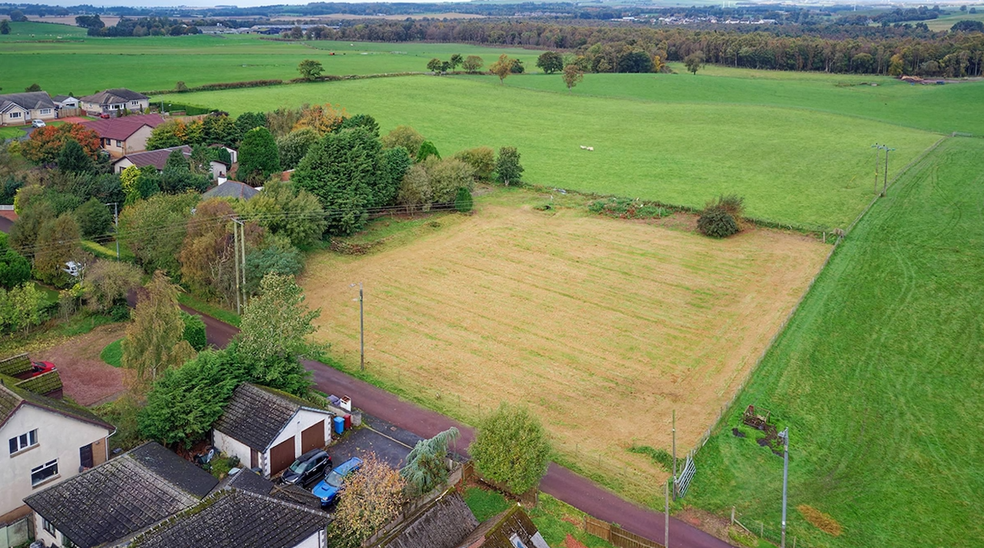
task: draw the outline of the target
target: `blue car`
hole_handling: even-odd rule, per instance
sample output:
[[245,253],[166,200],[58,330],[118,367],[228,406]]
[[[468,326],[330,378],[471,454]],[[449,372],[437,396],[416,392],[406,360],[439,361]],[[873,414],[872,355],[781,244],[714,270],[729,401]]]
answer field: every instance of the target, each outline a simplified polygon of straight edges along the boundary
[[336,467],[326,474],[325,479],[320,482],[312,489],[312,493],[320,499],[322,507],[327,507],[334,503],[345,479],[353,473],[360,469],[363,461],[357,457],[353,457]]

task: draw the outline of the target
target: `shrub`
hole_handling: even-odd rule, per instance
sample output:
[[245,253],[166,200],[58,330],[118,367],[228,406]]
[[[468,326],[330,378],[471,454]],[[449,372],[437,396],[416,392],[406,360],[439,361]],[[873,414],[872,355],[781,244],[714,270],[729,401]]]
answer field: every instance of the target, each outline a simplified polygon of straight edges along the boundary
[[184,330],[183,337],[197,352],[202,350],[207,346],[206,331],[206,327],[200,316],[195,316],[182,312],[182,319],[184,323]]
[[430,156],[436,156],[439,160],[441,157],[435,145],[430,141],[424,141],[420,146],[417,154],[416,161],[419,163],[424,161]]
[[724,238],[735,234],[741,231],[740,220],[744,210],[743,198],[733,194],[720,196],[716,202],[711,202],[707,204],[704,211],[698,220],[698,229],[705,235],[717,238]]
[[469,190],[463,187],[458,189],[455,199],[455,208],[458,212],[465,213],[471,212],[473,208],[473,199]]
[[537,486],[542,476],[546,473],[550,449],[542,426],[539,420],[526,406],[511,406],[503,402],[497,410],[480,422],[476,437],[468,449],[474,460],[477,470],[481,476],[504,487],[514,494],[522,494]]
[[495,153],[493,149],[488,147],[479,147],[465,150],[455,153],[454,158],[461,160],[470,165],[475,171],[475,178],[481,180],[490,180],[495,169]]

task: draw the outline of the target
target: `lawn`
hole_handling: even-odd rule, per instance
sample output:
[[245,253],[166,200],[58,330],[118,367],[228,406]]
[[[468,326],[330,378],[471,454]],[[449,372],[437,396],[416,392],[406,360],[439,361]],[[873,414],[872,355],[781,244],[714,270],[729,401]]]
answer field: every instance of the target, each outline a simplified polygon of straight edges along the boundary
[[[978,4],[977,9],[978,13],[973,14],[966,12],[962,12],[957,8],[950,8],[954,10],[948,15],[941,16],[936,19],[928,20],[924,21],[931,30],[936,31],[949,31],[953,25],[963,20],[978,21],[984,21],[984,9]],[[911,25],[917,22],[912,20]]]
[[[791,107],[820,112],[846,115],[941,133],[963,132],[984,135],[984,117],[967,115],[976,109],[984,94],[984,82],[967,82],[945,85],[913,85],[888,77],[868,75],[847,75],[784,71],[751,70],[709,65],[693,76],[680,64],[671,64],[677,74],[589,74],[573,89],[572,94],[635,99],[668,103],[697,103]],[[568,93],[559,75],[534,75],[506,78],[505,85],[527,89]]]
[[[629,99],[546,93],[488,84],[481,80],[426,76],[418,76],[186,94],[180,96],[184,103],[225,108],[233,113],[329,101],[344,106],[350,114],[367,113],[377,117],[384,132],[400,124],[411,125],[433,141],[443,155],[474,146],[517,146],[526,170],[523,180],[545,186],[664,201],[671,204],[699,207],[719,194],[732,192],[744,195],[750,216],[791,224],[846,227],[870,200],[873,192],[873,142],[887,142],[896,148],[890,170],[895,172],[938,139],[938,135],[862,119],[786,108],[697,103],[671,104]],[[776,87],[784,86],[784,81],[770,81]],[[593,146],[593,153],[580,146]]]
[[[777,532],[780,516],[782,460],[752,440],[733,437],[730,429],[748,403],[767,409],[791,428],[789,485],[790,530],[805,547],[896,546],[901,538],[909,546],[955,546],[977,544],[984,534],[979,508],[984,487],[981,446],[984,378],[984,336],[979,307],[984,297],[980,274],[984,269],[984,211],[984,140],[959,138],[947,141],[900,180],[887,199],[881,200],[843,243],[735,405],[734,411],[698,455],[698,472],[687,502],[727,515],[733,505],[753,523],[759,519]],[[796,508],[804,504],[831,516],[844,531],[837,538],[807,523]]]
[[715,419],[819,267],[831,247],[805,237],[758,230],[720,242],[686,231],[594,216],[581,209],[533,210],[547,198],[526,192],[507,192],[479,199],[475,216],[444,215],[422,226],[406,226],[416,237],[402,239],[395,236],[366,257],[323,252],[311,255],[301,282],[311,306],[322,308],[315,339],[331,345],[332,356],[348,371],[359,371],[359,311],[350,282],[364,283],[367,369],[377,385],[471,423],[504,400],[527,403],[542,418],[562,462],[599,478],[625,495],[644,501],[666,472],[647,457],[627,450],[637,444],[670,449],[670,413],[676,408],[680,454],[691,447]]
[[121,367],[122,352],[122,345],[123,339],[117,339],[105,347],[101,352],[99,357],[105,362],[110,365],[117,368]]
[[[504,49],[463,45],[409,43],[405,44],[272,41],[249,35],[196,35],[176,37],[100,38],[85,37],[83,42],[61,43],[44,43],[34,42],[0,43],[4,69],[0,74],[0,88],[19,91],[36,82],[52,95],[73,93],[79,96],[112,87],[125,87],[140,91],[174,89],[177,81],[183,81],[190,87],[209,83],[272,79],[291,79],[300,77],[297,67],[302,60],[314,59],[323,63],[327,74],[341,75],[404,72],[425,72],[427,63],[432,57],[449,58],[451,54],[480,55],[489,66],[502,52],[522,59],[529,70],[536,70],[535,61],[540,52],[532,50]],[[68,29],[73,27],[35,23],[23,24]]]

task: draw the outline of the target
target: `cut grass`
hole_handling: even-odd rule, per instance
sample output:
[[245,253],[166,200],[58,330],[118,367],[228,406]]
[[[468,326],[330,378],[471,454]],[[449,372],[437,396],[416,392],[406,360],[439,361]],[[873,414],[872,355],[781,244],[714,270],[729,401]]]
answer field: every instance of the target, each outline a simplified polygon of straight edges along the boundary
[[[856,118],[785,108],[703,104],[667,104],[648,101],[537,92],[493,85],[474,79],[417,77],[291,85],[271,90],[262,88],[186,94],[181,99],[190,104],[221,107],[233,113],[329,100],[346,108],[349,113],[368,113],[377,118],[384,132],[398,125],[411,125],[435,143],[443,155],[474,146],[517,146],[525,169],[524,180],[547,187],[556,187],[660,201],[699,208],[718,195],[736,193],[744,196],[749,216],[789,224],[846,227],[870,200],[873,192],[874,142],[893,143],[892,174],[939,139],[938,135]],[[502,105],[509,105],[508,115],[491,115]],[[441,109],[419,108],[425,104],[441,104]],[[781,88],[785,82],[772,80],[771,85]],[[593,146],[595,151],[581,150],[580,145]]]
[[178,302],[183,305],[221,321],[234,326],[239,327],[242,318],[237,314],[218,305],[201,300],[186,292],[179,292],[178,297]]
[[114,341],[105,347],[100,354],[100,358],[105,362],[110,365],[117,368],[121,367],[122,351],[122,344],[123,339],[119,339]]
[[[359,370],[359,311],[350,281],[362,281],[365,285],[367,380],[471,424],[502,400],[525,402],[542,418],[561,463],[586,472],[626,495],[646,502],[653,479],[667,474],[648,457],[627,452],[643,430],[652,446],[670,447],[669,429],[655,426],[669,420],[673,405],[686,419],[678,422],[680,447],[690,447],[715,419],[717,410],[736,388],[746,367],[763,349],[830,249],[804,237],[757,230],[723,242],[634,222],[604,218],[580,209],[532,210],[544,198],[532,192],[505,191],[502,196],[481,196],[474,216],[447,215],[409,241],[390,241],[364,256],[313,253],[301,281],[311,306],[323,309],[315,339],[329,344],[338,367],[354,374]],[[584,432],[603,413],[606,427]],[[603,408],[583,403],[604,401]],[[381,232],[391,228],[376,222]]]
[[783,460],[750,439],[733,437],[730,430],[747,404],[764,407],[790,426],[789,508],[808,505],[842,527],[838,538],[811,525],[797,512],[790,512],[789,531],[805,545],[819,547],[888,546],[903,538],[912,546],[954,546],[984,537],[984,524],[978,519],[980,496],[984,491],[984,469],[980,465],[980,419],[984,414],[984,401],[978,396],[984,385],[984,336],[978,307],[984,296],[981,224],[984,220],[984,141],[977,139],[949,139],[905,175],[885,200],[880,200],[843,243],[714,436],[698,454],[696,479],[687,496],[689,503],[726,515],[734,505],[747,519],[779,524]]
[[[537,508],[524,508],[549,546],[561,546],[566,536],[570,535],[590,548],[612,548],[611,544],[583,531],[582,527],[575,525],[583,522],[584,513],[571,506],[566,504],[547,494],[540,493]],[[480,523],[510,508],[515,503],[507,500],[500,493],[475,487],[465,488],[463,498]]]

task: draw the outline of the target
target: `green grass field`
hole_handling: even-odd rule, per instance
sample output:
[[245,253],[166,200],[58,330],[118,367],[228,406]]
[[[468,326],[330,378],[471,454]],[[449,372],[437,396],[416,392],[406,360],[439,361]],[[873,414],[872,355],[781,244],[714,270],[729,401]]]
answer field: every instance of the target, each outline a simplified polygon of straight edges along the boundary
[[[984,135],[984,117],[968,116],[984,96],[984,82],[971,82],[947,85],[913,85],[888,77],[739,69],[709,65],[694,75],[686,72],[682,65],[671,64],[678,74],[586,74],[583,82],[573,88],[573,94],[634,99],[672,103],[699,103],[791,107],[869,119],[935,132],[950,133],[954,131]],[[506,78],[506,86],[567,93],[560,75],[532,75]]]
[[105,347],[100,354],[100,359],[112,366],[117,368],[121,367],[122,351],[122,344],[123,339],[117,339]]
[[60,40],[69,41],[76,41],[86,36],[86,29],[78,27],[53,23],[33,22],[11,22],[11,32],[6,35],[0,34],[0,43],[5,51],[10,44],[4,44],[11,42],[21,42],[56,41]]
[[[891,546],[901,543],[911,546],[971,546],[984,537],[979,508],[984,487],[981,446],[984,378],[984,334],[979,311],[984,292],[979,276],[984,269],[981,204],[984,199],[984,140],[951,138],[907,174],[856,228],[838,251],[735,405],[734,411],[698,455],[698,474],[686,502],[727,514],[733,504],[752,524],[761,519],[776,533],[780,519],[782,460],[749,438],[735,438],[730,431],[744,406],[754,404],[791,426],[789,531],[805,546]],[[839,538],[822,532],[805,521],[795,507],[805,504],[832,516],[844,529]]]
[[[678,103],[670,104],[640,100],[535,92],[473,79],[419,76],[222,91],[180,95],[184,103],[220,107],[233,113],[320,102],[340,103],[350,114],[369,113],[378,119],[384,132],[400,124],[411,125],[433,141],[443,155],[474,146],[517,146],[522,155],[526,181],[542,185],[655,200],[697,207],[722,193],[736,192],[744,196],[751,216],[792,224],[847,226],[873,194],[874,142],[889,142],[896,148],[890,170],[894,172],[938,139],[938,135],[856,118],[786,108]],[[580,149],[581,145],[595,147],[593,152]]]
[[[961,12],[957,9],[953,9],[952,13],[935,19],[924,21],[931,30],[936,31],[946,31],[950,30],[952,26],[960,21],[966,20],[977,21],[984,21],[984,10],[979,5],[977,8],[978,13],[974,14],[966,12]],[[910,23],[915,24],[915,22]]]
[[179,79],[191,87],[209,83],[272,79],[291,79],[301,77],[296,68],[303,59],[321,60],[327,74],[341,75],[404,72],[425,72],[427,62],[435,56],[447,60],[453,53],[482,56],[488,66],[502,53],[522,59],[527,69],[534,71],[538,50],[505,49],[449,44],[423,44],[345,43],[322,41],[283,42],[262,39],[258,36],[242,35],[123,38],[92,38],[82,35],[83,42],[53,43],[33,41],[22,27],[82,30],[64,25],[36,23],[12,23],[13,29],[23,41],[0,44],[4,70],[0,74],[0,86],[5,90],[21,90],[36,82],[52,95],[73,93],[78,96],[113,87],[125,87],[140,91],[173,89]]

